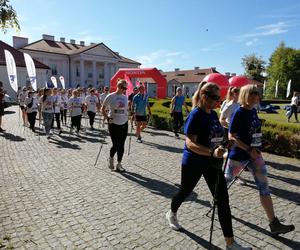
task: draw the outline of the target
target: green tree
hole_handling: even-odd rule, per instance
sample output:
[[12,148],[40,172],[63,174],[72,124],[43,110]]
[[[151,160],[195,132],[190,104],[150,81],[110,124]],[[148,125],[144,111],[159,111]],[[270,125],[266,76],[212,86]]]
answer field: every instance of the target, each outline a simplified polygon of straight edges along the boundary
[[261,82],[263,82],[265,78],[264,79],[263,73],[265,72],[265,68],[266,62],[261,58],[263,57],[259,57],[254,54],[249,54],[251,55],[247,55],[242,58],[242,66],[243,66],[245,71],[245,75],[254,80]]
[[274,98],[275,94],[275,87],[277,79],[278,81],[278,98],[286,98],[286,93],[288,81],[291,80],[292,82],[291,89],[291,93],[294,91],[300,91],[300,50],[284,46],[286,45],[282,41],[272,54],[269,60],[269,64],[267,68],[268,78],[266,90],[266,95],[270,98]]
[[6,33],[8,28],[13,28],[17,30],[18,31],[20,30],[20,26],[18,20],[16,11],[14,10],[12,6],[9,2],[9,0],[0,0],[0,28],[2,31],[2,32]]

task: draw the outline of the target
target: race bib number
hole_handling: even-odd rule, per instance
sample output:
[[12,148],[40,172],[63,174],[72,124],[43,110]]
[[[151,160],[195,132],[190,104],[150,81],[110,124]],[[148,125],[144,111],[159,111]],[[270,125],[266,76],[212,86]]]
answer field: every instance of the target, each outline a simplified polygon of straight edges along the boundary
[[117,114],[124,114],[125,112],[125,110],[123,109],[114,109],[114,113]]
[[254,133],[252,136],[251,147],[260,147],[262,144],[262,133]]
[[221,145],[223,141],[223,137],[216,137],[211,139],[211,144],[212,148],[213,148],[217,147]]

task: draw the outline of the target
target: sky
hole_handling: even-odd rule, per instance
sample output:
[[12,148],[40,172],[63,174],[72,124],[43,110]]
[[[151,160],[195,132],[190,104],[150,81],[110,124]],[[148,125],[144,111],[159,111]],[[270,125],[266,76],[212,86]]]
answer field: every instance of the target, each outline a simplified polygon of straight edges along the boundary
[[175,68],[186,69],[216,67],[219,72],[223,73],[228,72],[240,74],[244,73],[240,58],[253,53],[267,61],[280,42],[284,41],[287,46],[300,49],[300,1],[295,0],[202,0],[73,0],[10,0],[11,3],[17,12],[22,30],[18,33],[10,29],[6,34],[0,33],[0,39],[12,45],[12,35],[28,37],[30,43],[42,38],[42,34],[54,35],[57,41],[61,37],[65,37],[67,41],[74,38],[78,44],[81,40],[87,43],[94,42],[102,42],[115,51],[126,57],[139,61],[143,67],[154,67],[167,71],[171,71]]

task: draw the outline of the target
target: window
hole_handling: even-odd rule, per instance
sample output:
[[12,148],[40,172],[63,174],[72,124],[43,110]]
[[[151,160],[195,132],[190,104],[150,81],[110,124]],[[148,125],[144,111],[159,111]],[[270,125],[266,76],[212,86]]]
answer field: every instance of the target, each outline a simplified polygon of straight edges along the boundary
[[76,77],[80,77],[80,73],[79,68],[80,67],[76,66]]
[[54,64],[52,64],[51,67],[51,71],[52,75],[57,75],[57,66]]
[[93,76],[93,75],[90,71],[88,74],[88,78],[92,78]]

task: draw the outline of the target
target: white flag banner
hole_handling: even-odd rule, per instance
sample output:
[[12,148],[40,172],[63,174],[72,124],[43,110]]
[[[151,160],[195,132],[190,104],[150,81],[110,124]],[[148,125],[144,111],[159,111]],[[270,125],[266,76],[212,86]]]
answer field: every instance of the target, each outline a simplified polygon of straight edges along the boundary
[[59,79],[63,88],[64,90],[65,88],[65,81],[63,76],[60,76]]
[[263,87],[263,95],[267,94],[266,93],[266,80],[264,80]]
[[18,89],[17,74],[16,66],[14,58],[11,53],[7,50],[4,50],[6,62],[6,64],[8,76],[9,81],[11,86],[13,90],[17,93]]
[[276,81],[275,92],[275,98],[279,97],[278,96],[278,88],[279,80]]
[[45,83],[45,87],[48,88],[48,84],[46,80]]
[[56,77],[53,76],[50,78],[55,88],[57,88],[57,82]]
[[291,89],[291,80],[289,80],[287,87],[287,93],[286,97],[287,99],[290,95]]
[[36,92],[37,88],[36,73],[35,65],[34,62],[32,58],[29,54],[25,53],[24,52],[24,57],[27,70],[29,78],[32,87]]

